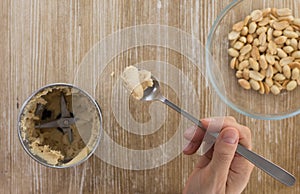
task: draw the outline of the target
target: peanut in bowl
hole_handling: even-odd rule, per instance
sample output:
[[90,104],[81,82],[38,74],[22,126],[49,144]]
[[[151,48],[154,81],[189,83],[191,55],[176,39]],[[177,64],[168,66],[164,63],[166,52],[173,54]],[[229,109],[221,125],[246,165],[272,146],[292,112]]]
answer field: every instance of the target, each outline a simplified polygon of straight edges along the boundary
[[[293,1],[289,2],[278,0],[271,1],[249,0],[236,0],[226,7],[217,18],[213,25],[209,34],[206,47],[207,49],[206,59],[208,75],[210,82],[220,97],[225,103],[238,112],[250,117],[258,119],[275,120],[291,117],[300,113],[300,79],[299,75],[300,65],[300,16],[298,12],[300,5],[300,1]],[[215,63],[210,63],[211,57]]]

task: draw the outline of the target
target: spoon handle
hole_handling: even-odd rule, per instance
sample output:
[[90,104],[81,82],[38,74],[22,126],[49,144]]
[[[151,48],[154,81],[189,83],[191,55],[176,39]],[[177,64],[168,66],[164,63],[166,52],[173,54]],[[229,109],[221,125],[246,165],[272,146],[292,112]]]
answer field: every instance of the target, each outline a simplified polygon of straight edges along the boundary
[[246,148],[240,144],[239,143],[236,152],[241,155],[249,161],[268,174],[280,182],[288,186],[292,186],[294,185],[296,180],[294,176],[290,173],[285,170],[279,166],[275,164],[263,157]]
[[[294,176],[279,166],[266,159],[259,155],[249,150],[242,145],[238,144],[236,152],[245,158],[259,168],[280,182],[288,186],[293,186],[296,180]],[[159,100],[167,105],[190,120],[195,124],[201,128],[202,130],[206,131],[201,122],[187,112],[183,110],[173,103],[164,97],[159,99]],[[215,137],[215,138],[219,135],[216,133],[208,133],[211,135]]]

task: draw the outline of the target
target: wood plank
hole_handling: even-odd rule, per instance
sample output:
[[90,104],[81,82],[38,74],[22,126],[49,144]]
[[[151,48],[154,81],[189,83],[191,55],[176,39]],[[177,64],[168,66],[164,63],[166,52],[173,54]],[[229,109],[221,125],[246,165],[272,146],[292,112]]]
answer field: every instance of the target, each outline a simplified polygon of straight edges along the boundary
[[[86,58],[94,56],[97,62],[101,61],[100,57],[90,52],[93,47],[113,33],[132,26],[146,24],[156,24],[167,25],[189,33],[205,44],[207,36],[214,20],[224,7],[229,4],[230,0],[221,1],[155,0],[146,1],[126,0],[85,0],[41,1],[34,0],[28,1],[17,1],[1,0],[0,5],[0,59],[0,81],[1,85],[0,90],[1,111],[0,116],[0,145],[1,149],[0,162],[0,193],[154,193],[181,193],[185,183],[197,160],[198,155],[188,156],[180,154],[172,160],[161,166],[152,169],[138,170],[129,170],[116,167],[103,161],[100,156],[94,155],[87,161],[77,167],[66,169],[52,169],[42,166],[31,159],[23,150],[17,136],[17,118],[22,104],[33,91],[47,84],[58,82],[76,83],[78,71],[87,64],[83,64]],[[128,97],[124,93],[112,99],[112,91],[122,91],[120,85],[116,85],[120,74],[125,66],[152,60],[168,62],[192,79],[201,102],[200,116],[210,116],[212,105],[211,94],[202,87],[205,83],[196,70],[192,61],[174,50],[151,46],[146,46],[129,49],[117,55],[106,64],[102,74],[93,71],[93,76],[86,73],[83,80],[96,75],[94,96],[103,108],[104,124],[104,130],[115,142],[129,149],[147,150],[160,145],[169,141],[179,129],[179,115],[164,107],[166,123],[153,133],[145,136],[137,135],[127,131],[120,125],[112,111],[112,104],[114,99],[123,100]],[[226,107],[226,114],[235,116],[239,122],[248,126],[252,130],[253,150],[287,169],[299,178],[300,170],[300,155],[299,151],[300,143],[299,116],[278,121],[265,121],[252,119],[239,114]],[[244,194],[261,193],[285,193],[293,194],[300,193],[300,185],[298,181],[292,188],[285,187],[259,170],[255,168]],[[139,122],[148,122],[151,118],[149,113],[140,114],[142,110],[150,106],[130,100],[129,103],[131,108],[130,112],[135,120]],[[171,88],[165,87],[164,91],[174,101],[188,107],[189,102],[197,102],[198,98],[194,97],[188,102],[182,100],[185,96],[176,94]],[[115,45],[105,45],[109,48],[120,49],[127,43],[120,37],[114,37],[111,42]],[[124,162],[139,161],[143,158],[122,158]],[[110,159],[119,161],[121,156],[111,152]],[[182,49],[192,46],[182,42]],[[172,76],[166,74],[166,80],[173,80]],[[179,145],[173,148],[178,151],[183,148]],[[129,117],[124,117],[124,123],[130,121]],[[189,122],[183,121],[184,126],[189,126]],[[103,56],[113,50],[106,50]],[[204,58],[200,58],[200,62],[204,62]],[[287,1],[288,5],[294,1]],[[102,149],[106,145],[100,144]],[[110,76],[113,71],[115,76]],[[191,55],[197,57],[197,53]]]

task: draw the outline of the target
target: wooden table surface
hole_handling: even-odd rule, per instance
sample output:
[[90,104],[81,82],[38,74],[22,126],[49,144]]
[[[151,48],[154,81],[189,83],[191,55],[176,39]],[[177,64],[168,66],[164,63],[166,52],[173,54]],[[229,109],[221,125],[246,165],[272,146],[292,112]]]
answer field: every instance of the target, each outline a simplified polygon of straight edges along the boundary
[[[0,5],[0,71],[0,103],[0,147],[1,151],[0,160],[0,193],[10,193],[15,194],[26,193],[125,193],[135,194],[146,193],[181,193],[186,180],[197,160],[198,155],[186,156],[180,153],[182,146],[174,146],[176,156],[168,161],[161,161],[147,166],[143,163],[137,166],[136,161],[145,161],[142,155],[127,155],[118,151],[111,151],[105,139],[101,141],[99,151],[85,162],[78,166],[66,169],[54,169],[45,167],[32,160],[24,151],[18,139],[17,132],[17,119],[20,108],[26,98],[39,88],[47,84],[58,82],[62,82],[80,85],[84,81],[93,81],[95,87],[92,93],[101,106],[103,113],[104,138],[109,137],[115,142],[128,150],[137,150],[146,151],[169,141],[178,130],[184,130],[179,128],[178,115],[165,107],[166,117],[164,125],[158,130],[148,135],[135,134],[122,128],[121,122],[126,123],[130,120],[126,116],[125,121],[120,121],[114,118],[113,109],[123,108],[122,104],[114,107],[113,103],[118,97],[113,96],[113,92],[122,90],[116,84],[122,69],[126,66],[151,60],[164,61],[178,68],[191,79],[196,86],[198,92],[203,80],[197,81],[199,77],[190,70],[193,66],[192,62],[174,50],[162,48],[156,45],[140,46],[129,48],[117,54],[106,64],[99,64],[103,69],[100,77],[95,77],[94,70],[90,69],[87,58],[94,56],[92,50],[98,45],[98,52],[103,48],[101,42],[113,33],[129,27],[146,24],[158,24],[172,27],[191,34],[204,44],[210,28],[214,20],[223,8],[230,3],[230,0],[219,1],[159,0],[140,1],[132,0],[64,0],[60,1],[32,0],[1,0]],[[248,126],[252,130],[253,140],[253,150],[283,167],[300,179],[300,131],[298,127],[300,123],[300,116],[278,121],[255,120],[239,114],[227,107],[224,114],[235,116],[239,122]],[[263,193],[293,194],[300,193],[300,185],[298,181],[293,187],[286,187],[259,170],[255,168],[244,194]],[[145,105],[129,99],[130,111],[135,121],[141,123],[152,119],[149,113],[141,113],[140,109],[148,109],[149,103]],[[107,53],[113,54],[120,46],[125,44],[122,37],[112,36],[113,45],[100,54],[104,59]],[[206,106],[200,110],[202,116],[211,116],[210,96],[204,92],[200,104]],[[180,98],[172,97],[173,90],[166,87],[170,98],[180,103]],[[129,97],[119,93],[119,98],[123,99]],[[111,152],[102,155],[106,151]],[[131,163],[135,164],[130,168]]]

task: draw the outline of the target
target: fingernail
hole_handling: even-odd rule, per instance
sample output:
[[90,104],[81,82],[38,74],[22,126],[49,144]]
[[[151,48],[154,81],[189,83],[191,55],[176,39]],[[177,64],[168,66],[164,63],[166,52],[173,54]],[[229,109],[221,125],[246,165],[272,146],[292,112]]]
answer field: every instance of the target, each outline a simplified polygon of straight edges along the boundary
[[195,144],[192,142],[190,142],[186,145],[185,146],[183,150],[183,152],[189,152],[194,149]]
[[190,146],[190,143],[188,143],[184,146],[183,151],[185,151],[189,150]]
[[237,142],[238,138],[238,134],[232,130],[228,130],[226,131],[225,131],[222,137],[222,140],[227,143],[231,144],[235,144]]

